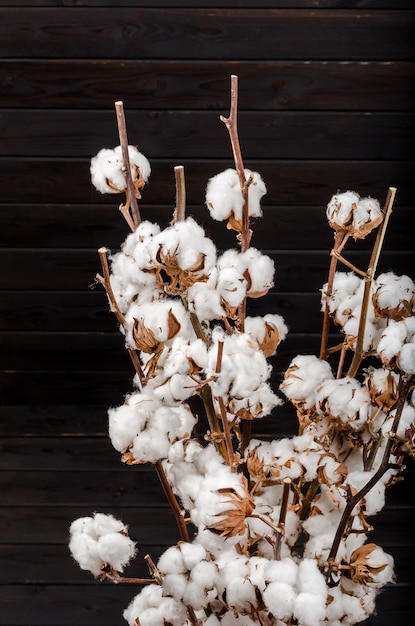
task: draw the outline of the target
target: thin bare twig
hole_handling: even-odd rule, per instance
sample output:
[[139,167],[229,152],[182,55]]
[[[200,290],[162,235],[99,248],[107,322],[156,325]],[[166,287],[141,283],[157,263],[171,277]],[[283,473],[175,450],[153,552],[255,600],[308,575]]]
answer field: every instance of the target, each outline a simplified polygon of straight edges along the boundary
[[162,462],[159,460],[155,462],[155,467],[162,487],[175,517],[179,530],[181,541],[189,542],[190,540],[186,522],[184,516],[183,511],[178,502],[173,492],[164,470]]
[[281,503],[279,519],[278,526],[278,532],[276,533],[274,549],[274,556],[275,560],[281,560],[281,553],[282,539],[284,535],[285,531],[285,521],[288,508],[288,501],[291,485],[291,479],[286,477],[283,481],[283,494]]
[[129,584],[137,584],[142,585],[151,584],[155,583],[153,578],[149,579],[143,578],[127,577],[121,576],[116,570],[112,570],[109,572],[104,572],[103,578],[110,580],[116,584],[122,583]]
[[[327,357],[327,352],[329,329],[330,324],[329,305],[329,300],[332,294],[333,284],[337,263],[337,257],[332,253],[328,278],[326,294],[325,308],[324,313],[322,333],[321,338],[320,355],[320,359],[323,360]],[[333,250],[338,250],[340,247],[344,238],[345,233],[341,232],[336,232],[334,246]]]
[[184,167],[180,165],[181,166],[175,166],[174,169],[176,185],[176,205],[174,213],[173,222],[174,223],[182,221],[185,219],[186,201],[185,176],[184,178]]
[[[130,163],[128,147],[128,141],[123,102],[121,101],[115,102],[115,107],[118,129],[123,161],[123,172],[126,179],[127,187],[127,210],[130,203],[134,228],[135,229],[140,224],[141,220],[132,177]],[[121,204],[120,209],[127,220],[126,213],[122,210],[122,206]]]
[[231,74],[231,104],[229,117],[220,116],[221,121],[226,125],[230,138],[236,170],[239,179],[243,200],[242,220],[241,249],[244,253],[250,246],[251,232],[249,228],[249,215],[248,194],[249,186],[252,181],[252,176],[247,182],[239,139],[237,122],[238,108],[238,76]]

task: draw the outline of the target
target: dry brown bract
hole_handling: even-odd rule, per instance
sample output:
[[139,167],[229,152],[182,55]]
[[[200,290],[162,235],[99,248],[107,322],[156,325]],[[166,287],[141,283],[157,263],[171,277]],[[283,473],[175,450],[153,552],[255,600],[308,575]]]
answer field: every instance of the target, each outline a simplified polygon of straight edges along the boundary
[[255,505],[247,490],[246,480],[244,479],[246,495],[240,495],[234,488],[224,488],[216,490],[218,493],[229,496],[228,502],[234,506],[224,511],[219,513],[218,516],[222,516],[221,520],[206,527],[223,537],[229,538],[244,534],[246,530],[246,518],[250,517],[255,508]]

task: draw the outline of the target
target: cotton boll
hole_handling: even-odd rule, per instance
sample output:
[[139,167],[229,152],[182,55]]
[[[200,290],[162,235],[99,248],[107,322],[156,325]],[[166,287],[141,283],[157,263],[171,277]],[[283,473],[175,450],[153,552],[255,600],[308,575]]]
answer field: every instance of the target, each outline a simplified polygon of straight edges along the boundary
[[[120,193],[126,190],[127,185],[125,176],[123,172],[123,160],[121,147],[119,145],[114,149],[101,149],[96,156],[92,158],[90,171],[92,183],[100,193]],[[132,177],[133,181],[137,179],[138,174],[140,173],[144,181],[147,181],[151,171],[150,165],[147,159],[133,146],[128,146],[128,150]]]
[[158,570],[163,574],[180,574],[186,572],[187,569],[184,563],[183,556],[179,546],[171,546],[161,555],[157,565]]
[[338,424],[344,428],[357,430],[363,426],[368,420],[370,413],[370,397],[366,388],[361,386],[356,379],[347,376],[341,379],[331,380],[327,380],[322,383],[316,393],[316,404],[318,413],[332,420],[336,420]]
[[127,536],[118,532],[113,532],[100,537],[98,541],[98,552],[100,557],[104,563],[108,563],[111,567],[117,571],[122,572],[124,568],[135,555],[135,543]]
[[69,543],[69,548],[72,555],[82,570],[90,571],[96,577],[101,574],[101,568],[103,564],[102,560],[99,555],[96,540],[85,534],[79,534],[77,533],[72,536]]
[[247,317],[245,320],[245,332],[256,341],[266,357],[272,356],[275,352],[277,347],[286,337],[288,329],[282,316],[273,314],[268,314],[263,317]]
[[93,532],[90,533],[97,538],[104,535],[108,533],[120,533],[126,531],[126,527],[121,520],[117,519],[111,515],[99,513],[95,513],[93,520]]
[[110,408],[108,412],[109,420],[109,434],[113,447],[120,452],[124,452],[127,448],[131,446],[135,438],[145,427],[148,420],[159,405],[159,401],[154,398],[154,396],[144,393],[138,392],[129,395],[126,400],[125,404],[115,408]]
[[315,391],[322,382],[327,379],[333,379],[333,375],[329,364],[325,361],[319,359],[313,355],[299,355],[292,360],[284,376],[284,381],[280,387],[288,398],[294,401],[303,403],[305,408],[310,408],[315,405]]
[[341,231],[347,230],[353,220],[353,213],[356,208],[360,198],[358,194],[352,191],[348,191],[343,193],[338,193],[333,196],[328,204],[326,213],[330,226],[336,230]]
[[197,282],[188,289],[188,302],[191,311],[195,313],[200,320],[205,320],[209,321],[225,317],[225,311],[221,304],[221,294],[214,288],[206,283]]
[[191,571],[199,562],[205,561],[206,557],[206,552],[205,548],[201,545],[197,543],[193,542],[181,542],[179,546],[185,568]]
[[415,341],[411,341],[403,345],[400,351],[399,356],[399,366],[401,370],[407,374],[411,375],[415,375]]
[[244,276],[248,278],[247,295],[251,297],[258,297],[267,293],[274,283],[275,266],[273,261],[269,256],[265,255],[255,248],[251,247],[249,249],[241,254],[241,259],[245,266]]
[[226,588],[226,601],[229,607],[233,608],[240,612],[245,611],[250,611],[253,607],[257,606],[258,601],[256,595],[254,587],[249,579],[237,575],[234,579],[229,582]]
[[171,596],[180,602],[185,594],[188,584],[188,577],[184,574],[165,574],[163,578],[163,592]]
[[[242,217],[243,199],[240,182],[236,170],[232,169],[228,169],[213,177],[209,180],[206,191],[206,204],[213,219],[221,221],[227,219],[233,214],[236,220],[241,221]],[[248,180],[252,173],[253,179],[248,189],[248,211],[250,216],[255,217],[261,216],[260,201],[262,197],[266,192],[265,184],[259,174],[246,169],[244,175]]]
[[304,591],[304,592],[299,593],[295,599],[294,604],[293,614],[301,624],[301,626],[321,626],[322,621],[326,618],[326,600],[322,597],[309,592]]
[[397,321],[413,314],[413,306],[415,302],[415,284],[408,275],[397,276],[392,271],[379,275],[375,282],[372,298],[375,309],[375,313],[380,316],[391,318]]
[[130,449],[130,451],[134,459],[139,463],[153,463],[163,458],[167,457],[170,444],[169,440],[165,432],[161,432],[153,428],[147,428],[141,432],[138,436],[136,436]]
[[334,315],[341,304],[343,302],[349,297],[357,293],[360,288],[361,290],[362,279],[353,272],[335,272],[330,298],[327,295],[328,284],[325,284],[322,289],[322,310],[324,310],[326,302],[327,302],[330,314]]
[[268,610],[277,618],[281,620],[287,620],[292,616],[296,594],[292,586],[285,582],[270,582],[262,593],[263,600]]
[[239,272],[237,268],[229,267],[219,270],[217,285],[217,291],[220,296],[221,300],[231,307],[234,308],[238,307],[245,299],[247,282],[243,275]]
[[273,560],[268,562],[264,571],[264,576],[267,583],[285,583],[293,587],[296,583],[298,572],[298,565],[290,556],[277,561]]
[[[388,326],[383,331],[378,344],[377,349],[378,354],[384,365],[390,368],[397,366],[400,367],[400,352],[405,344],[414,342],[415,332],[415,316],[398,321],[389,320]],[[412,349],[410,348],[404,350],[404,364],[411,372],[413,368],[412,357]]]

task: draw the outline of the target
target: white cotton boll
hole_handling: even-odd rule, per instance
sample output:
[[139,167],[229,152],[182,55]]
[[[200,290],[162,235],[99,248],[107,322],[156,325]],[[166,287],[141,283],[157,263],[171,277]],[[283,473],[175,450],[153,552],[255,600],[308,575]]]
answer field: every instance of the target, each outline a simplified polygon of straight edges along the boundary
[[244,300],[246,293],[247,281],[239,271],[237,268],[231,267],[219,269],[217,285],[217,291],[223,301],[225,301],[230,307],[238,307]]
[[392,272],[388,272],[379,275],[374,284],[373,296],[372,296],[375,308],[378,315],[384,315],[392,318],[396,320],[409,316],[415,299],[415,284],[409,276],[404,275],[400,276],[396,275]]
[[170,444],[167,434],[152,428],[146,428],[134,439],[133,444],[130,449],[130,451],[134,458],[139,463],[153,463],[163,458],[167,457]]
[[[379,203],[376,199],[369,197],[365,198],[361,198],[358,202],[357,206],[353,213],[353,226],[355,231],[362,234],[366,234],[366,229],[369,228],[368,232],[369,232],[382,221],[382,211]],[[356,238],[357,234],[352,235]]]
[[415,342],[414,341],[404,344],[402,347],[399,354],[399,366],[401,370],[407,374],[415,375]]
[[359,201],[360,197],[356,192],[350,191],[334,194],[327,206],[326,216],[329,222],[332,227],[341,230],[352,222],[353,218],[353,213],[356,208]]
[[[239,222],[242,218],[243,198],[239,178],[235,169],[228,169],[213,177],[209,180],[206,191],[206,204],[213,219],[221,221],[229,218],[232,213]],[[266,187],[260,175],[245,168],[245,174],[247,181],[252,173],[253,179],[248,189],[248,212],[251,217],[258,217],[262,215],[260,204],[260,200],[266,192]]]
[[199,563],[206,559],[206,552],[205,548],[201,545],[197,543],[193,542],[182,542],[180,545],[180,549],[184,565],[186,569],[191,570]]
[[305,408],[311,408],[315,403],[315,391],[322,382],[327,379],[333,379],[333,374],[327,361],[320,360],[315,355],[298,355],[292,360],[290,365],[285,374],[285,378],[281,388],[286,396],[291,400],[304,402]]
[[253,297],[257,297],[264,294],[272,287],[274,283],[275,267],[272,259],[255,248],[251,247],[246,251],[241,254],[241,259],[244,264],[246,269],[244,275],[248,274],[249,278],[247,291],[247,295]]
[[103,564],[98,552],[97,541],[90,536],[85,534],[79,534],[77,533],[72,536],[69,543],[69,548],[72,555],[82,570],[90,571],[95,576],[99,576],[101,572],[101,568]]
[[255,607],[258,603],[254,587],[249,579],[239,576],[238,576],[229,582],[226,588],[226,601],[229,607],[234,608],[239,611],[250,611],[252,607]]
[[[343,618],[342,623],[352,626],[361,622],[368,617],[375,607],[370,605],[370,603],[362,602],[362,598],[356,597],[350,594],[343,593],[342,601],[344,614],[346,619]],[[366,605],[369,604],[369,607]]]
[[93,520],[93,526],[94,536],[99,537],[108,533],[116,533],[125,532],[127,529],[123,522],[117,519],[111,515],[99,513],[95,513]]
[[180,602],[185,594],[188,583],[188,577],[184,574],[170,573],[172,574],[165,574],[163,577],[163,592],[171,596]]
[[298,566],[297,588],[301,592],[308,592],[324,598],[324,602],[327,595],[327,587],[325,579],[322,573],[321,573],[315,560],[306,558],[301,560]]
[[226,589],[233,580],[238,577],[247,578],[249,575],[249,559],[245,556],[241,555],[237,555],[233,552],[224,552],[218,560],[218,564],[220,573],[220,577],[222,585],[221,590]]
[[187,584],[186,590],[183,597],[183,601],[186,606],[190,606],[196,611],[201,609],[207,606],[209,602],[215,599],[216,593],[211,590],[205,590],[204,587],[191,580]]
[[120,452],[124,452],[132,443],[137,435],[144,429],[148,419],[150,418],[152,414],[160,405],[159,401],[149,394],[137,392],[127,397],[125,404],[108,410],[109,424],[109,434],[113,447]]
[[216,289],[206,283],[197,282],[188,289],[188,301],[190,310],[195,313],[200,320],[205,320],[209,321],[225,317],[225,312],[221,304],[221,295]]
[[281,620],[287,620],[292,616],[296,594],[293,588],[289,583],[283,582],[272,582],[267,585],[266,589],[262,592],[262,596],[268,610],[277,618]]
[[359,429],[366,423],[370,413],[370,397],[367,389],[360,384],[356,379],[347,376],[341,379],[331,380],[326,380],[321,384],[316,393],[317,409],[319,414],[338,421],[346,425],[355,430]]
[[163,574],[178,574],[186,572],[187,569],[184,563],[182,552],[178,546],[170,546],[160,557],[157,566],[158,570]]
[[103,562],[109,564],[114,569],[119,572],[122,572],[124,568],[135,555],[135,544],[129,537],[117,532],[113,532],[100,537],[98,541],[98,552]]
[[[332,314],[336,311],[344,300],[357,292],[361,286],[362,279],[353,272],[335,272],[333,282],[331,295],[328,299],[329,312]],[[327,297],[327,282],[322,289],[322,310],[324,310]]]
[[290,557],[281,559],[280,561],[269,561],[264,570],[264,576],[267,583],[283,582],[293,587],[296,583],[298,572],[298,564]]
[[[364,499],[364,505],[365,515],[371,516],[382,510],[385,504],[385,486],[382,481],[378,481],[366,495]],[[361,471],[353,471],[349,473],[346,479],[347,484],[351,486],[354,490],[358,491],[365,486],[372,477],[375,471],[373,470],[369,472]]]
[[[92,183],[100,193],[120,193],[126,190],[127,185],[125,176],[122,170],[123,166],[123,160],[121,146],[112,149],[101,149],[96,156],[91,159],[91,165],[90,170]],[[149,162],[134,146],[128,146],[128,150],[131,169],[131,174],[133,181],[137,178],[137,168],[139,168],[142,178],[147,182],[151,169]]]
[[229,168],[211,178],[208,182],[206,190],[206,204],[210,212],[212,218],[219,221],[223,221],[229,217],[234,210],[239,214],[242,210],[243,200],[238,176],[236,170]]
[[321,626],[322,621],[326,618],[326,599],[320,596],[315,595],[311,592],[304,591],[298,594],[294,602],[293,614],[297,619],[301,626]]

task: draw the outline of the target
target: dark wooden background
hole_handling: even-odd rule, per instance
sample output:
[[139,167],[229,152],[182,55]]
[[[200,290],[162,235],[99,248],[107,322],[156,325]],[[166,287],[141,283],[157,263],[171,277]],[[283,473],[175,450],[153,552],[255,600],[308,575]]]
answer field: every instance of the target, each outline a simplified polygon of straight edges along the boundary
[[[119,404],[130,387],[132,371],[102,289],[93,285],[99,265],[96,249],[104,244],[115,251],[128,231],[117,209],[119,198],[96,194],[89,181],[89,159],[101,148],[118,144],[113,102],[124,100],[130,141],[148,155],[154,169],[141,206],[143,217],[166,223],[170,220],[175,198],[173,166],[184,164],[187,178],[188,211],[199,219],[222,248],[235,240],[220,224],[211,222],[204,207],[204,190],[208,177],[233,164],[228,138],[218,114],[228,114],[230,74],[237,73],[240,81],[240,136],[246,166],[261,172],[268,186],[263,220],[256,223],[253,244],[269,252],[277,262],[276,288],[251,310],[283,313],[292,331],[276,361],[275,385],[280,372],[297,352],[315,352],[321,323],[318,290],[325,281],[332,236],[324,217],[325,205],[335,191],[350,189],[384,200],[389,185],[398,186],[396,207],[388,232],[380,269],[413,274],[414,18],[413,0],[240,0],[148,0],[1,0],[0,5],[0,324],[1,370],[0,626],[113,626],[125,624],[121,612],[136,592],[133,587],[100,585],[73,563],[67,549],[68,527],[74,518],[97,511],[112,512],[127,523],[142,552],[155,558],[179,537],[151,467],[124,468],[106,436],[106,407]],[[391,488],[386,509],[376,518],[373,538],[396,558],[397,584],[381,593],[378,615],[367,622],[372,626],[408,625],[413,623],[414,470],[408,463],[407,481]],[[281,435],[293,432],[293,422],[284,409],[260,425],[259,433]],[[365,264],[369,242],[358,245],[350,258]],[[131,575],[146,574],[140,557],[128,570]]]

